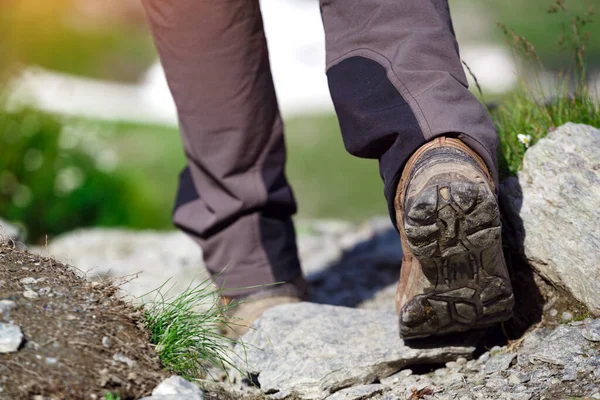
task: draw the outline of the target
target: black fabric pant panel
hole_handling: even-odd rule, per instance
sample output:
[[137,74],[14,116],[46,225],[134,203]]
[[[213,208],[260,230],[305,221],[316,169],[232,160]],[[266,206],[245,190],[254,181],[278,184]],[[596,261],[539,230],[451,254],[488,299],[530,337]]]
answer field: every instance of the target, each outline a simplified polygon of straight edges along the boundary
[[386,68],[375,61],[364,57],[350,57],[331,67],[327,72],[329,88],[338,118],[345,146],[348,152],[358,157],[378,159],[381,176],[384,182],[384,194],[387,200],[390,216],[395,222],[394,200],[396,188],[403,167],[410,156],[422,145],[426,142],[414,113],[409,105],[389,79]]

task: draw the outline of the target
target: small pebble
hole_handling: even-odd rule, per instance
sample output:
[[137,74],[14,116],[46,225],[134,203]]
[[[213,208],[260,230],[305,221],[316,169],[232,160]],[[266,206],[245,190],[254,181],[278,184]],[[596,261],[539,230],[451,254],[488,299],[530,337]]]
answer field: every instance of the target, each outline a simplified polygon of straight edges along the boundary
[[23,296],[26,298],[32,299],[36,299],[39,297],[38,293],[32,290],[28,289],[23,292]]
[[120,353],[116,353],[113,357],[114,360],[117,361],[127,364],[130,368],[133,368],[135,365],[135,361],[132,360],[124,355]]
[[46,359],[46,363],[49,365],[56,365],[58,361],[56,358],[52,357],[47,357]]
[[401,371],[400,371],[398,375],[401,377],[405,378],[412,375],[413,373],[414,372],[410,369],[406,369]]
[[582,330],[582,336],[586,339],[593,342],[600,342],[600,319],[598,319],[588,324],[588,326]]
[[509,384],[514,386],[522,384],[521,383],[521,381],[517,375],[518,374],[511,374],[508,379]]
[[550,310],[549,314],[551,315],[549,316],[556,317],[558,314],[558,310],[554,309],[552,309],[553,310]]
[[110,339],[106,336],[105,335],[102,339],[102,345],[106,348],[110,348],[111,344]]
[[34,284],[36,283],[36,279],[32,277],[27,277],[20,280],[21,283],[26,285],[30,284]]
[[573,314],[570,312],[567,311],[563,312],[561,316],[563,321],[569,321],[573,319]]

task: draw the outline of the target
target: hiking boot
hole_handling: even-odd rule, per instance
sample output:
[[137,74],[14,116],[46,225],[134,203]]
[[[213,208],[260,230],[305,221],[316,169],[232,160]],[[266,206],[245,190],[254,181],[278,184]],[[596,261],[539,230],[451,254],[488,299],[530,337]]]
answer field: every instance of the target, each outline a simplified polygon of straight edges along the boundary
[[422,146],[408,161],[399,183],[395,199],[396,216],[404,255],[396,297],[396,308],[398,312],[401,338],[409,339],[464,331],[511,319],[514,301],[512,289],[502,250],[500,213],[493,181],[482,159],[459,139],[441,137]]
[[233,298],[225,296],[221,296],[221,302],[225,307],[225,312],[228,318],[228,322],[222,326],[221,330],[222,334],[234,340],[236,340],[245,334],[256,319],[269,308],[282,304],[294,303],[308,300],[309,296],[307,283],[302,276],[289,282],[274,285],[266,287],[252,294],[237,298]]
[[[233,307],[227,312],[229,321],[222,328],[222,334],[230,339],[237,340],[247,332],[256,319],[269,308],[283,304],[294,303],[302,301],[299,297],[293,296],[275,296],[256,299],[248,299],[233,303]],[[224,298],[222,303],[229,305],[231,300]]]

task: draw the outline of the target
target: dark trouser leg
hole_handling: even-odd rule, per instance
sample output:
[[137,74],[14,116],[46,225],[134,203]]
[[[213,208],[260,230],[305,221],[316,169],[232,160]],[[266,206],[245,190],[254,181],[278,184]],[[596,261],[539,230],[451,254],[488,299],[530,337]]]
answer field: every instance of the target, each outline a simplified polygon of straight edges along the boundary
[[496,153],[497,136],[492,122],[484,107],[467,89],[467,81],[463,71],[452,26],[447,0],[321,0],[321,9],[326,35],[328,81],[346,148],[351,154],[361,157],[378,159],[391,216],[395,222],[394,199],[397,183],[405,163],[416,149],[436,136],[449,135],[458,137],[482,157],[497,181]]
[[[270,70],[266,44],[258,1],[204,0],[143,0],[171,91],[177,106],[184,147],[188,160],[188,168],[180,175],[180,187],[173,221],[201,245],[207,267],[219,285],[227,289],[227,296],[253,293],[258,289],[230,290],[278,282],[302,281],[291,216],[296,210],[296,204],[284,174],[285,154],[282,122],[279,113]],[[282,292],[297,291],[294,285],[281,285]]]

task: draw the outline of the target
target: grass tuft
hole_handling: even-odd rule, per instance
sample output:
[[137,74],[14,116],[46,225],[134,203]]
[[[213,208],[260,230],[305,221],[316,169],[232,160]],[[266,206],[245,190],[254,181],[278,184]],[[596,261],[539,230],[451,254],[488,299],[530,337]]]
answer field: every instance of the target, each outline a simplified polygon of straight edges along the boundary
[[150,340],[154,345],[161,362],[166,369],[189,380],[195,380],[205,377],[209,368],[214,367],[225,370],[230,367],[237,369],[230,350],[235,341],[220,334],[221,329],[229,323],[227,315],[230,306],[224,306],[219,303],[220,291],[214,288],[211,280],[207,279],[197,285],[188,287],[183,293],[172,298],[166,298],[162,291],[165,285],[155,290],[154,300],[146,304],[145,311],[145,324],[151,335]]
[[521,83],[520,88],[500,106],[490,112],[499,133],[500,141],[499,155],[500,173],[502,177],[513,175],[520,169],[526,149],[560,125],[569,122],[581,123],[600,127],[600,107],[597,101],[598,97],[593,88],[588,87],[586,69],[586,52],[590,37],[590,33],[587,29],[592,22],[594,11],[591,6],[582,16],[571,14],[564,0],[555,0],[546,12],[550,14],[564,13],[568,21],[564,23],[557,43],[560,49],[570,54],[574,65],[560,71],[552,77],[553,84],[549,90],[542,80],[543,66],[534,46],[529,40],[502,24],[498,24],[513,52],[520,55],[534,66],[533,76],[526,76],[522,71],[518,71]]

